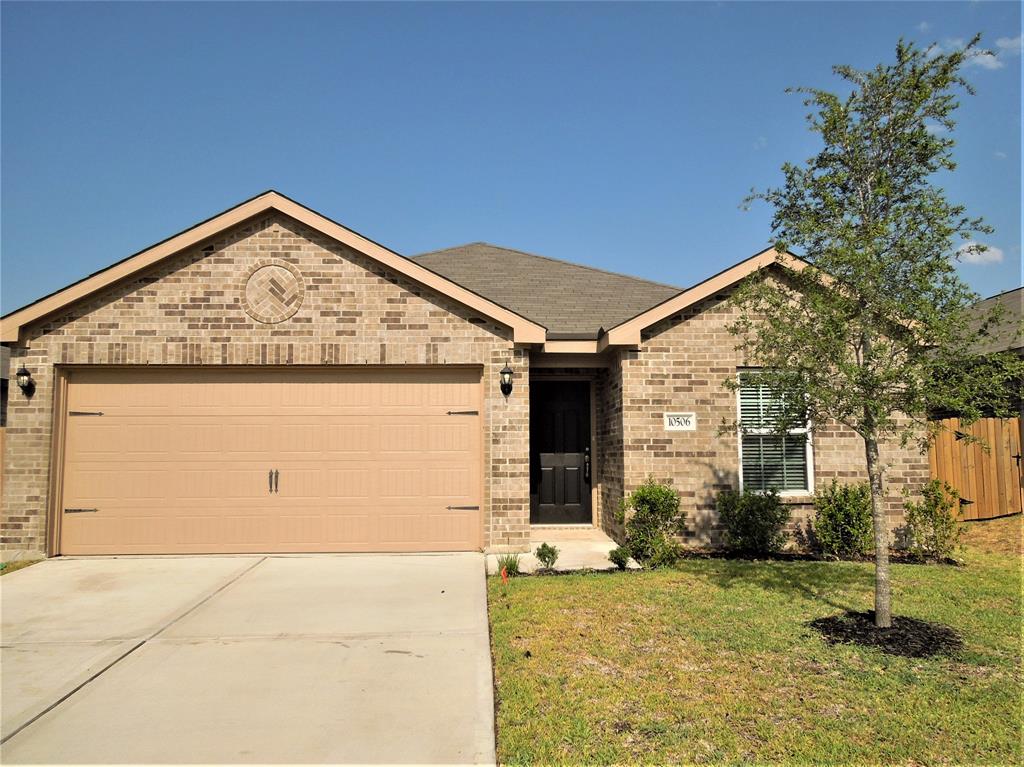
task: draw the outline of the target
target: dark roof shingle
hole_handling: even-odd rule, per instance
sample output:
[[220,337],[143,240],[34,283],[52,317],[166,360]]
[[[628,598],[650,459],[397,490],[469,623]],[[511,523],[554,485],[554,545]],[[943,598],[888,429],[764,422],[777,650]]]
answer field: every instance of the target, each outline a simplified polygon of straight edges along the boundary
[[609,329],[682,292],[680,288],[481,242],[477,242],[418,255],[411,258],[419,264],[547,328],[551,337],[596,338],[599,329]]
[[1000,351],[1015,350],[1020,351],[1024,345],[1024,337],[1021,330],[1021,323],[1024,318],[1024,288],[1016,288],[979,301],[973,308],[974,322],[974,330],[979,330],[983,320],[997,305],[1002,306],[1002,314],[998,326],[991,328],[988,335],[979,337],[972,350],[979,354],[987,354]]

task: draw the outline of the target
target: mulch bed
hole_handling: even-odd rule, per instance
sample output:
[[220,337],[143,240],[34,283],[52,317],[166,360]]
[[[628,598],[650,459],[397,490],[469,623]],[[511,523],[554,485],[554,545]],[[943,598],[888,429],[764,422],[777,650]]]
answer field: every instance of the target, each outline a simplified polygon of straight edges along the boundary
[[[532,572],[523,572],[508,576],[510,579],[517,578],[546,577],[576,576],[583,575],[593,575],[598,576],[612,574],[635,573],[645,572],[644,569],[631,568],[624,570],[613,568],[596,569],[592,568],[577,568],[579,569],[561,570],[553,570],[539,569]],[[500,572],[492,574],[495,577],[500,577]]]
[[[713,559],[736,560],[756,562],[771,561],[794,562],[855,562],[874,563],[873,555],[841,557],[828,556],[810,551],[796,551],[790,550],[764,554],[755,554],[725,549],[689,549],[682,552],[681,559],[693,559],[706,560]],[[937,559],[924,559],[902,551],[891,551],[889,557],[890,564],[933,564],[962,566],[962,562],[951,558]]]
[[940,655],[954,656],[962,647],[962,640],[955,630],[947,626],[908,617],[893,616],[891,628],[881,629],[874,626],[874,611],[855,612],[850,611],[841,614],[815,619],[807,625],[818,631],[829,644],[846,643],[876,648],[888,654],[916,658]]

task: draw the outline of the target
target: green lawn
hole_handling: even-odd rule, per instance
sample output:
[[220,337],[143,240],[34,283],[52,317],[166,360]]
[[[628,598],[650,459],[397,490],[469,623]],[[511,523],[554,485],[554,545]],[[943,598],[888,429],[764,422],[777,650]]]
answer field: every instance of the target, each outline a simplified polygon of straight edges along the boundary
[[[898,565],[893,568],[895,613],[951,625],[961,633],[966,647],[958,658],[900,658],[849,645],[829,646],[804,624],[811,619],[849,609],[869,609],[872,604],[872,569],[867,564],[690,560],[671,571],[512,579],[506,591],[496,577],[488,580],[498,705],[498,758],[504,764],[664,762],[760,762],[868,764],[1009,764],[1022,762],[1020,553],[974,547],[967,550],[966,566]],[[1010,522],[1006,534],[1020,536],[1020,518]]]

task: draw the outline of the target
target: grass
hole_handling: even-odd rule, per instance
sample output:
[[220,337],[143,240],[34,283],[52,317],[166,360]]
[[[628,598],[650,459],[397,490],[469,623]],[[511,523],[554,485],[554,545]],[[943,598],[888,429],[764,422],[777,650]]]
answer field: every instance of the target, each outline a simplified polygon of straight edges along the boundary
[[[1009,764],[1021,762],[1021,523],[1019,518],[970,526],[964,567],[901,564],[892,567],[895,613],[950,625],[961,633],[966,647],[957,658],[905,659],[850,645],[829,646],[805,624],[813,618],[872,606],[872,567],[863,563],[685,560],[675,570],[513,579],[505,589],[497,578],[488,579],[497,696],[498,759],[503,764],[602,763],[734,763],[741,762],[863,764]],[[1005,538],[1017,540],[1016,554]]]
[[17,560],[19,561],[6,562],[0,563],[0,575],[6,575],[25,568],[43,560]]
[[1022,515],[1018,514],[1013,516],[986,521],[965,523],[964,543],[970,548],[991,553],[1014,555],[1020,556],[1022,552]]

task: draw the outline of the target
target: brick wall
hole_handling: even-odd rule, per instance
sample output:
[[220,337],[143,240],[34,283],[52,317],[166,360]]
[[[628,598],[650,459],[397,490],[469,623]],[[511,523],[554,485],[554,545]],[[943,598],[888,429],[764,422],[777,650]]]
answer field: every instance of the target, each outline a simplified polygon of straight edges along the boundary
[[[650,475],[674,485],[680,493],[688,524],[687,542],[700,545],[718,541],[715,496],[722,489],[739,487],[738,437],[734,432],[718,434],[719,425],[736,420],[736,395],[723,387],[723,381],[744,365],[726,328],[733,316],[724,296],[714,296],[646,330],[639,350],[620,353],[619,371],[608,371],[612,379],[622,376],[621,437],[623,444],[623,488],[626,494]],[[818,424],[814,434],[814,476],[817,485],[834,477],[844,480],[865,479],[863,443],[855,434],[838,424]],[[884,445],[881,453],[886,469],[886,506],[891,526],[902,520],[903,487],[916,488],[928,480],[928,459],[913,448],[902,449],[897,445]],[[690,432],[664,430],[662,417],[665,411],[696,412],[698,430]],[[794,508],[794,525],[802,526],[813,512],[809,496],[787,498]],[[606,427],[611,439],[620,439],[614,416]]]
[[597,474],[600,478],[599,492],[601,513],[599,519],[602,529],[614,539],[622,540],[623,531],[616,518],[623,495],[625,470],[623,444],[623,411],[622,372],[620,355],[615,355],[607,368],[602,370],[597,381],[598,400],[596,437],[600,448]]
[[[372,260],[278,213],[257,218],[206,244],[195,247],[30,328],[10,357],[12,370],[23,364],[31,370],[38,389],[30,401],[15,389],[10,397],[4,461],[3,518],[0,527],[0,547],[6,557],[44,552],[55,365],[375,365],[474,364],[483,365],[485,480],[484,484],[485,546],[524,549],[529,537],[529,356],[525,350],[514,348],[509,330],[473,315],[469,310],[388,271]],[[281,263],[287,271],[301,275],[303,296],[299,311],[274,325],[253,319],[243,302],[245,282],[255,262]],[[517,373],[516,387],[507,400],[498,391],[498,372],[508,359]]]

